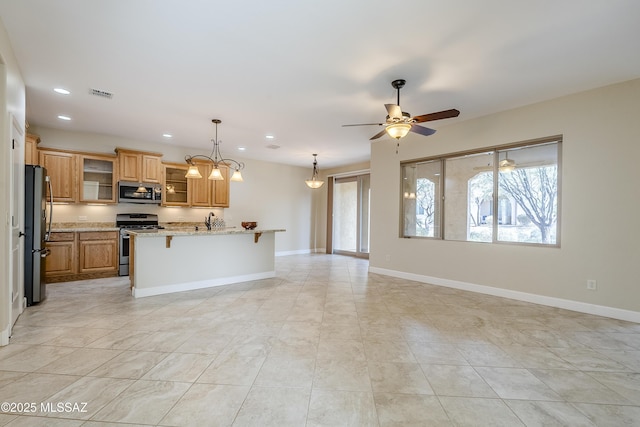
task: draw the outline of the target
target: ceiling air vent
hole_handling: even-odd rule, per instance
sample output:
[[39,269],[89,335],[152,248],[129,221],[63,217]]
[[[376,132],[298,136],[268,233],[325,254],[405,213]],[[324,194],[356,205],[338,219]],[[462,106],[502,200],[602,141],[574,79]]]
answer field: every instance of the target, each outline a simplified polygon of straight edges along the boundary
[[269,145],[267,145],[266,148],[274,150],[279,149],[280,147],[279,145],[271,144]]
[[93,95],[109,99],[111,99],[113,98],[113,94],[112,93],[96,89],[91,88],[89,91],[90,94]]

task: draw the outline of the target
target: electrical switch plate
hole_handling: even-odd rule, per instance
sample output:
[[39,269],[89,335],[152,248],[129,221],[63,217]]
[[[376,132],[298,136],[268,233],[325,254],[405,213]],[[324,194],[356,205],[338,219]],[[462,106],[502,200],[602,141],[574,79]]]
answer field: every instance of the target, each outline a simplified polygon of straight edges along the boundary
[[589,279],[591,280],[587,280],[587,289],[590,290],[596,290],[597,288],[597,281],[595,280]]

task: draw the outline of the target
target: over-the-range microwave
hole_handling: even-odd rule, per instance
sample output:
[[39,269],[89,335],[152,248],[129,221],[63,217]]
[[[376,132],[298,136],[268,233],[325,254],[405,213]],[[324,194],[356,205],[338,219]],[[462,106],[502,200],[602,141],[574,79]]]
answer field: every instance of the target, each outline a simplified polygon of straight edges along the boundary
[[120,181],[118,184],[118,203],[141,203],[160,204],[162,201],[162,186],[159,184],[130,182]]

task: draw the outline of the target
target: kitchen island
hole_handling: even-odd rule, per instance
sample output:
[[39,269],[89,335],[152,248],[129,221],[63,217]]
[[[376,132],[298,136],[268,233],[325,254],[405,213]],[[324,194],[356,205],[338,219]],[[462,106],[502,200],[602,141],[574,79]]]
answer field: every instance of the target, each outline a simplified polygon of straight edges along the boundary
[[286,231],[282,229],[260,229],[250,230],[231,228],[207,230],[172,229],[130,231],[130,275],[132,295],[136,298],[198,289],[275,277],[275,233]]

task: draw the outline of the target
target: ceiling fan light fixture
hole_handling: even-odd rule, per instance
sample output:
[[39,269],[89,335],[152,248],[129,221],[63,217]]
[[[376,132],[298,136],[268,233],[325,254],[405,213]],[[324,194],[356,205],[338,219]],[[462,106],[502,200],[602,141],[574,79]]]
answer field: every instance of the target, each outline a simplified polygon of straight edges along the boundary
[[389,125],[385,129],[388,135],[396,139],[400,139],[406,136],[410,130],[412,125],[407,123],[397,123]]
[[516,169],[516,164],[514,160],[510,159],[504,159],[499,162],[499,170],[502,172],[511,172]]
[[313,154],[314,158],[313,167],[313,171],[311,179],[307,180],[305,180],[306,185],[310,188],[312,189],[316,189],[321,188],[324,183],[324,181],[318,179],[318,176],[319,170],[317,167],[317,154]]

